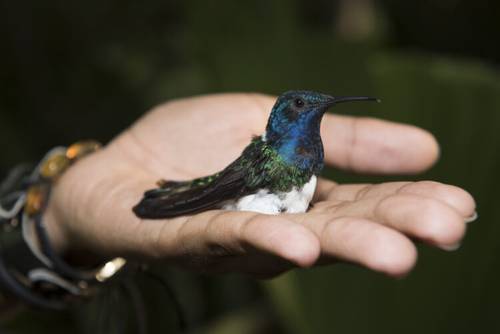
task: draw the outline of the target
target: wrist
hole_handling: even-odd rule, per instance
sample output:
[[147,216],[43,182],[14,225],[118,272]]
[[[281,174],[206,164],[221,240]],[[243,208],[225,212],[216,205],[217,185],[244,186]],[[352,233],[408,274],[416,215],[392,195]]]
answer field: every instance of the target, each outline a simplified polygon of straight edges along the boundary
[[93,245],[94,238],[88,235],[88,230],[82,227],[88,225],[89,216],[92,214],[89,203],[88,192],[88,179],[87,170],[92,168],[94,154],[100,154],[96,152],[88,156],[83,157],[82,161],[77,161],[54,182],[51,192],[50,199],[43,217],[43,224],[52,249],[63,259],[73,266],[83,268],[94,268],[110,259],[105,253],[93,251],[100,248]]
[[65,181],[66,170],[78,160],[97,149],[95,142],[84,142],[65,148],[59,147],[51,150],[33,172],[27,170],[15,177],[16,183],[8,181],[14,178],[10,177],[1,185],[0,202],[0,219],[4,225],[2,240],[8,241],[13,247],[3,250],[0,260],[0,280],[4,287],[21,299],[38,306],[59,309],[69,301],[83,297],[92,291],[89,287],[108,279],[124,266],[125,260],[117,257],[101,268],[92,260],[91,270],[82,269],[83,265],[76,267],[65,262],[75,245],[68,233],[67,223],[72,221],[65,217],[72,217],[71,209],[66,208],[68,194]]
[[46,230],[51,243],[54,250],[60,254],[65,254],[68,250],[68,246],[70,243],[67,236],[64,232],[63,223],[65,221],[58,218],[57,209],[57,203],[53,203],[58,199],[54,196],[54,198],[50,201],[46,211],[43,216],[43,219]]

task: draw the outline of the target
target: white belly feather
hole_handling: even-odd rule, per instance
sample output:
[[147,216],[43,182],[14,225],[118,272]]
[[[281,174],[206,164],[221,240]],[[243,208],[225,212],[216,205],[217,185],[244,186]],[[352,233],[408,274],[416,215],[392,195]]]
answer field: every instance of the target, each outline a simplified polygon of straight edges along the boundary
[[238,201],[224,205],[223,209],[229,210],[246,211],[252,211],[266,214],[293,213],[302,213],[307,210],[314,194],[316,187],[317,178],[313,175],[311,178],[302,188],[298,189],[295,186],[290,192],[271,193],[266,189],[260,189],[257,193],[240,198]]

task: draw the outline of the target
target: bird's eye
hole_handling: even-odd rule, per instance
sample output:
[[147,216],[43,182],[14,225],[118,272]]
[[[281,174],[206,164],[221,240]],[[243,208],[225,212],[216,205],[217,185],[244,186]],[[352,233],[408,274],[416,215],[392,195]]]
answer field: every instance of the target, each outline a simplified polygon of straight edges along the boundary
[[304,102],[301,98],[298,98],[294,100],[294,104],[297,108],[301,108],[303,107],[305,103]]

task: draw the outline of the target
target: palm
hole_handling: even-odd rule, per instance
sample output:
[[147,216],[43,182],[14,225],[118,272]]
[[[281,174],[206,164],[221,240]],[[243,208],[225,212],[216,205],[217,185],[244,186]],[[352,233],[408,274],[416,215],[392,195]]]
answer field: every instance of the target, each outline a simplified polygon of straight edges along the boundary
[[246,99],[240,96],[200,97],[194,100],[182,100],[173,102],[163,107],[157,108],[144,119],[137,123],[125,136],[125,146],[136,145],[143,146],[139,152],[138,159],[156,160],[156,164],[142,167],[158,175],[174,179],[190,178],[204,175],[217,171],[225,166],[239,155],[244,147],[250,142],[251,136],[262,132],[265,126],[267,115],[257,103],[252,101],[252,96]]
[[[248,272],[260,276],[274,275],[295,265],[308,266],[317,263],[326,263],[340,259],[353,262],[394,275],[404,274],[414,265],[416,250],[409,238],[417,238],[444,248],[453,247],[464,234],[464,219],[474,212],[474,200],[462,189],[437,183],[391,183],[376,185],[340,185],[324,180],[319,181],[314,208],[305,214],[270,216],[247,212],[210,211],[190,217],[181,217],[165,221],[142,221],[135,217],[131,210],[146,189],[151,188],[158,179],[189,179],[209,174],[221,169],[238,156],[254,134],[261,134],[274,99],[258,95],[232,94],[180,100],[157,108],[121,135],[105,149],[72,167],[58,185],[49,212],[62,228],[52,229],[75,248],[91,249],[103,256],[124,255],[163,259],[199,270]],[[431,136],[415,128],[372,120],[354,121],[350,118],[327,116],[322,129],[327,163],[358,171],[408,173],[426,169],[436,158],[437,148]]]

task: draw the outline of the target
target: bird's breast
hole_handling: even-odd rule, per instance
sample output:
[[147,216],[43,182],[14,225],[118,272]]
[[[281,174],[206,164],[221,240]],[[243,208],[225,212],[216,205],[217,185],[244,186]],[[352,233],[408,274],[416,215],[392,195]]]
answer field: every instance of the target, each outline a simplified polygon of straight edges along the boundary
[[244,196],[230,203],[225,204],[222,209],[242,211],[251,211],[266,214],[293,213],[301,213],[306,212],[313,197],[316,187],[317,179],[314,174],[301,188],[293,187],[289,192],[272,192],[267,189],[261,189],[253,194]]

